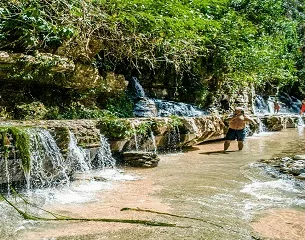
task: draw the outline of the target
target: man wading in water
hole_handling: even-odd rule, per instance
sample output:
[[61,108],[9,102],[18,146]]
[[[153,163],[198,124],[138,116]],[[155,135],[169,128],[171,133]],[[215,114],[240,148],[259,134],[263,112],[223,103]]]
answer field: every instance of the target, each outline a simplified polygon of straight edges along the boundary
[[243,142],[246,136],[246,131],[245,127],[247,122],[255,122],[249,117],[244,115],[244,109],[240,107],[236,107],[235,110],[234,115],[228,119],[229,121],[229,128],[225,138],[224,148],[224,152],[225,151],[229,148],[231,140],[233,140],[237,139],[238,143],[238,149],[241,150],[243,149]]

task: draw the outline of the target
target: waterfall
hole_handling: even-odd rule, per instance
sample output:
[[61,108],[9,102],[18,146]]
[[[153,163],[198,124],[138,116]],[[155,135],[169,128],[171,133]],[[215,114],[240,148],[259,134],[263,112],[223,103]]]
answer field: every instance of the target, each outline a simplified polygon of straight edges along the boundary
[[277,96],[270,96],[269,95],[267,99],[265,99],[261,96],[257,95],[255,98],[254,105],[255,105],[254,110],[254,114],[258,115],[261,114],[273,114],[274,112],[274,103],[276,99],[277,99],[280,105],[280,108],[279,113],[290,114],[294,114],[299,113],[300,109],[301,101],[298,99],[285,93],[279,93],[279,95]]
[[146,97],[145,92],[143,88],[136,77],[132,77],[131,79],[131,83],[133,90],[133,91],[135,94],[136,98],[144,98]]
[[90,155],[89,151],[84,150],[83,148],[77,145],[77,140],[74,134],[70,131],[69,132],[70,140],[68,148],[69,152],[68,151],[67,161],[71,164],[69,165],[74,167],[76,171],[82,172],[86,172],[90,170],[91,169],[90,162]]
[[145,93],[143,88],[136,77],[132,77],[130,82],[131,82],[132,91],[136,101],[134,109],[134,116],[139,117],[157,117],[155,116],[166,117],[172,115],[182,116],[186,116],[190,117],[208,115],[207,111],[201,109],[193,105],[185,103],[158,99],[148,98]]
[[266,100],[261,96],[258,95],[255,97],[254,106],[255,104],[254,111],[255,109],[254,114],[258,115],[261,114],[270,114],[273,109],[272,102],[270,100]]
[[178,146],[178,145],[180,142],[180,135],[179,128],[175,126],[172,130],[168,132],[168,137],[167,150],[170,152],[175,152],[179,151]]
[[269,112],[269,113],[273,114],[274,112],[274,98],[269,97],[267,101]]
[[297,121],[298,126],[302,127],[303,125],[304,127],[304,122],[301,116],[299,115],[296,117],[298,118]]
[[30,170],[28,176],[26,176],[27,186],[28,189],[35,187],[51,187],[55,185],[69,184],[69,178],[67,174],[67,166],[58,146],[57,145],[54,139],[51,135],[50,132],[44,129],[29,129],[28,132],[30,136],[30,141],[31,165]]
[[266,132],[266,128],[267,129],[263,122],[262,121],[259,117],[257,117],[258,129],[258,133],[265,132]]
[[157,107],[158,111],[158,116],[163,117],[171,116],[172,115],[183,116],[192,117],[199,116],[203,116],[209,114],[204,110],[200,109],[197,107],[190,104],[188,104],[180,102],[169,101],[157,99],[153,99]]
[[133,133],[135,145],[135,150],[138,151],[139,151],[138,143],[138,139],[136,130],[134,122],[133,123],[132,121],[131,126],[133,129]]
[[189,121],[195,135],[198,136],[199,134],[199,130],[197,125],[196,124],[194,119],[192,118],[190,118]]
[[[6,156],[3,156],[5,157],[1,159],[4,160],[5,164],[5,168],[7,183],[8,183],[7,186],[7,192],[10,193],[10,177],[8,164],[8,160]],[[6,155],[6,153],[3,154]]]
[[115,168],[115,160],[112,156],[109,144],[104,136],[100,135],[100,145],[96,150],[92,150],[95,156],[90,156],[90,149],[85,149],[78,145],[75,135],[69,130],[69,138],[70,138],[68,146],[66,159],[65,159],[50,132],[44,129],[30,129],[28,132],[30,136],[30,141],[31,165],[29,174],[26,177],[27,185],[27,189],[45,187],[51,187],[61,185],[67,185],[71,182],[69,176],[77,172],[80,173],[86,173],[94,168],[98,169]]
[[153,145],[154,153],[157,153],[157,148],[156,141],[153,131],[150,130],[150,134],[152,143]]
[[104,136],[100,135],[100,145],[96,156],[94,160],[95,162],[95,167],[99,169],[111,168],[115,169],[115,160],[112,156],[112,155],[109,143],[108,143],[106,138]]

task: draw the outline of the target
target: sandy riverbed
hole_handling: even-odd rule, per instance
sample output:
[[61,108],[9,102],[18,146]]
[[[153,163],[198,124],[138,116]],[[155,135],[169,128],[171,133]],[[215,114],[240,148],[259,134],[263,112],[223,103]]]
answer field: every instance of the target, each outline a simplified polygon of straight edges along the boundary
[[[303,210],[278,208],[258,212],[253,219],[248,222],[244,216],[243,202],[249,199],[250,195],[240,192],[244,185],[250,182],[241,170],[254,159],[258,159],[266,152],[265,158],[273,155],[271,150],[272,144],[281,149],[285,149],[285,142],[288,137],[295,137],[291,134],[264,138],[247,140],[245,148],[242,152],[237,151],[237,144],[233,143],[228,153],[222,154],[223,142],[216,142],[197,146],[182,154],[162,155],[158,168],[148,169],[137,169],[133,168],[125,169],[126,173],[136,174],[140,179],[134,181],[114,182],[111,189],[97,193],[95,201],[79,204],[60,204],[44,206],[49,210],[68,216],[88,218],[107,218],[140,219],[174,223],[184,228],[158,227],[118,223],[88,222],[81,221],[75,222],[40,222],[27,229],[19,231],[16,237],[23,240],[97,240],[101,239],[132,240],[150,239],[155,240],[170,240],[174,239],[193,240],[197,239],[208,240],[237,240],[257,239],[298,240],[305,239],[305,215]],[[119,211],[126,207],[147,209],[203,219],[201,221],[143,212],[129,211]]]

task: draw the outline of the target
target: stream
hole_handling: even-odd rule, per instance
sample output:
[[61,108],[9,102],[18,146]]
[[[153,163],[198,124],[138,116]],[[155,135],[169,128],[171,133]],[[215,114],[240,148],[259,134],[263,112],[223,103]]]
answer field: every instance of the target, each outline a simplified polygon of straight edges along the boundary
[[[50,211],[71,217],[96,218],[143,219],[177,224],[178,227],[147,226],[134,224],[75,221],[25,221],[10,207],[5,202],[0,202],[0,210],[1,214],[0,239],[6,240],[10,239],[42,239],[47,240],[66,239],[117,239],[124,240],[131,239],[135,240],[146,239],[203,239],[207,240],[266,239],[305,239],[305,229],[295,225],[305,211],[305,182],[285,175],[280,175],[274,170],[259,163],[259,159],[269,159],[275,156],[288,156],[292,154],[305,154],[305,133],[303,128],[296,129],[286,129],[280,132],[262,133],[247,138],[243,151],[237,151],[237,142],[232,142],[228,152],[222,152],[223,146],[223,141],[215,141],[195,146],[186,150],[182,153],[160,155],[161,159],[157,168],[141,169],[126,167],[104,173],[102,182],[98,177],[100,173],[94,172],[77,180],[64,189],[39,190],[28,193],[24,193],[29,200]],[[119,211],[124,207],[145,209],[178,215],[174,216],[138,211]],[[285,231],[275,217],[285,216],[285,213],[294,215],[285,226]],[[268,217],[268,223],[272,223],[269,230],[263,219]],[[38,210],[36,214],[45,214]],[[277,224],[281,229],[276,229]]]

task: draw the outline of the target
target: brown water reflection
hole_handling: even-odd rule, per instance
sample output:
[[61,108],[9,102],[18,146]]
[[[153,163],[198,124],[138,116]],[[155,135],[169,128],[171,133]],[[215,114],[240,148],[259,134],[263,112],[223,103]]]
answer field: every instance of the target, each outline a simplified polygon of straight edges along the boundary
[[[238,151],[236,142],[232,142],[228,153],[223,153],[223,142],[213,142],[199,145],[180,154],[162,155],[158,168],[146,169],[125,168],[125,174],[135,174],[142,178],[136,181],[116,182],[111,190],[103,190],[97,197],[98,201],[81,204],[60,204],[44,206],[49,209],[67,215],[87,217],[101,217],[145,219],[175,223],[186,228],[147,227],[143,226],[114,223],[94,223],[82,222],[42,223],[32,229],[19,231],[15,238],[22,239],[133,239],[209,239],[213,240],[232,239],[257,239],[257,233],[253,233],[250,223],[266,210],[277,208],[302,208],[302,204],[297,197],[301,190],[295,190],[292,182],[291,193],[287,186],[291,183],[284,180],[279,181],[264,173],[261,169],[248,165],[263,159],[296,153],[305,154],[304,133],[295,129],[247,138],[243,151]],[[200,221],[140,212],[121,212],[120,209],[126,207],[141,208],[164,212],[168,212],[185,216],[204,219]]]

